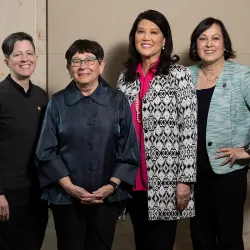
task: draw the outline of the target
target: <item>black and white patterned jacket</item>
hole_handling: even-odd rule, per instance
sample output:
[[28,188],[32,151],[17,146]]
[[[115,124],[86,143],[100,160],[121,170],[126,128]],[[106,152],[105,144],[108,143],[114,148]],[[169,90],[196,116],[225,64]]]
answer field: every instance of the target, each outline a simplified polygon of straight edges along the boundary
[[[197,135],[197,105],[196,92],[193,85],[190,72],[186,67],[177,64],[171,66],[168,75],[158,75],[153,78],[150,84],[150,87],[143,99],[142,108],[142,115],[146,155],[146,160],[148,176],[148,198],[149,220],[174,220],[182,218],[186,218],[194,216],[194,205],[193,188],[191,191],[191,198],[187,207],[184,211],[180,212],[176,209],[176,186],[178,182],[193,183],[196,181],[196,157]],[[140,82],[138,78],[133,82],[125,82],[125,74],[121,73],[118,80],[118,88],[125,93],[128,98],[131,105],[139,93],[140,89]]]

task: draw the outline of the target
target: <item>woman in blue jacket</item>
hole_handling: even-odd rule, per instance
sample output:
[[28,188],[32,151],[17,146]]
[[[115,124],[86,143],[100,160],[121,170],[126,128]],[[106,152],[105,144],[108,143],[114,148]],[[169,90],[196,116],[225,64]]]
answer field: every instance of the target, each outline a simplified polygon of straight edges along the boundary
[[250,66],[237,64],[227,59],[235,58],[235,53],[232,49],[231,41],[226,29],[221,21],[213,18],[206,18],[198,24],[191,36],[191,42],[189,55],[191,60],[199,63],[190,68],[194,83],[197,89],[198,107],[197,183],[195,186],[195,201],[196,217],[191,220],[191,234],[193,242],[193,246],[195,250],[215,249],[226,250],[244,250],[242,234],[243,226],[243,212],[246,195],[247,185],[247,167],[250,157],[249,142],[250,144]]
[[121,201],[128,197],[128,192],[133,186],[139,162],[139,150],[129,104],[126,97],[121,91],[114,89],[99,76],[103,73],[105,64],[103,48],[96,42],[87,40],[77,40],[70,46],[65,55],[70,75],[73,79],[66,88],[53,95],[47,108],[37,150],[37,156],[39,163],[39,175],[41,184],[43,188],[43,199],[48,200],[51,204],[57,236],[58,250],[106,250],[111,249],[114,236],[116,223],[119,213]]

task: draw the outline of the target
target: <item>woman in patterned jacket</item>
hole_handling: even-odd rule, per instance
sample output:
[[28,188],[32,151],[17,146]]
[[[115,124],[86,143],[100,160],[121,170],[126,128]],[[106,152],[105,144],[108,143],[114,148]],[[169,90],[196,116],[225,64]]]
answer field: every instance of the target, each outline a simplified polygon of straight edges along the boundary
[[154,250],[173,250],[177,223],[177,219],[186,218],[194,216],[194,205],[192,183],[196,182],[196,138],[197,134],[196,121],[197,116],[196,97],[189,70],[183,66],[175,64],[178,60],[179,56],[172,56],[173,45],[170,27],[168,22],[164,15],[154,10],[150,10],[140,13],[132,27],[129,37],[129,57],[125,64],[127,70],[119,76],[118,87],[125,93],[129,100],[133,118],[139,140],[141,153],[140,168],[136,177],[136,182],[128,204],[128,208],[134,229],[134,236],[137,250],[149,249]]

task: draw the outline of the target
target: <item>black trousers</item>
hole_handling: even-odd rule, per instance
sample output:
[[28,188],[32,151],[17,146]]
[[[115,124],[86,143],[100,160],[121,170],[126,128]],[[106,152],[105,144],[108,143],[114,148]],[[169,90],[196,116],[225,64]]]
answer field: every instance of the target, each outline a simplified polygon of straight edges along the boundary
[[0,222],[0,250],[38,250],[41,248],[45,234],[48,218],[48,211],[47,202],[41,200],[40,197],[39,191],[34,189],[24,188],[26,189],[12,190],[5,190],[5,196],[8,202],[10,211],[10,219],[4,222]]
[[55,226],[57,237],[57,242],[58,250],[111,250],[115,232],[116,224],[120,210],[120,202],[102,204],[100,205],[83,205],[77,202],[72,205],[51,205]]
[[195,197],[196,216],[190,220],[191,236],[194,250],[244,250],[243,237],[242,238],[243,224],[243,219],[244,205],[246,197],[247,185],[247,168],[235,171],[231,173],[223,175],[216,175],[216,174],[205,176],[206,175],[198,176],[194,191]]
[[175,239],[176,232],[177,222],[176,220],[172,221],[165,221],[161,220],[155,221],[148,221],[148,199],[146,191],[133,191],[131,200],[129,199],[127,208],[133,225],[134,235],[136,250],[148,250],[146,249],[155,250],[173,250]]

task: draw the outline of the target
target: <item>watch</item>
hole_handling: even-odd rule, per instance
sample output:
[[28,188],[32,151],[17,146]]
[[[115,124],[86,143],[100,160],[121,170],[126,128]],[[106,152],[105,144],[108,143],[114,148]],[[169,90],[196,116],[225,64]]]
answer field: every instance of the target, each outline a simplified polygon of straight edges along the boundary
[[113,181],[109,181],[109,183],[108,184],[114,187],[114,191],[115,190],[117,189],[119,185]]
[[250,144],[249,144],[245,146],[244,145],[244,149],[250,156]]

